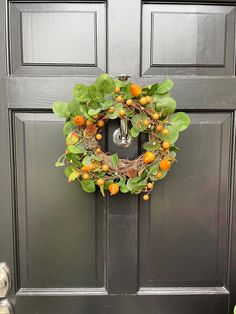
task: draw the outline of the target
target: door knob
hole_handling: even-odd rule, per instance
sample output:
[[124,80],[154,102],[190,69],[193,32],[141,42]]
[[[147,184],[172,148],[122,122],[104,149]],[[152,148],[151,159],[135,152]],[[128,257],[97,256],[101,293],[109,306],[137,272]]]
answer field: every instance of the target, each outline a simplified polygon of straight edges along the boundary
[[[11,287],[11,280],[10,271],[8,267],[5,263],[0,263],[0,298],[5,298],[9,294]],[[1,314],[1,311],[0,313]]]
[[14,313],[11,303],[7,300],[4,300],[0,302],[0,314],[12,314]]

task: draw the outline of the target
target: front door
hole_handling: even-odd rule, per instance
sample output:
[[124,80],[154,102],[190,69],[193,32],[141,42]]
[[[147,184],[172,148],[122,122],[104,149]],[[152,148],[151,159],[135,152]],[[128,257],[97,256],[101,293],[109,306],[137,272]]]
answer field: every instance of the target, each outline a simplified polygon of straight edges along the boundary
[[[235,126],[236,94],[235,63],[235,3],[231,1],[200,2],[174,1],[165,4],[157,1],[124,0],[94,1],[0,1],[0,192],[0,278],[6,278],[0,282],[0,313],[33,314],[144,314],[230,314],[236,301],[236,248],[235,167]],[[130,80],[145,85],[170,77],[175,83],[173,94],[177,101],[178,109],[188,112],[191,117],[191,125],[177,142],[181,149],[177,156],[178,162],[173,168],[170,175],[157,185],[148,204],[137,196],[121,195],[103,198],[96,194],[85,194],[76,183],[68,185],[61,169],[54,167],[54,162],[64,148],[63,122],[52,114],[51,105],[53,101],[70,99],[71,89],[75,83],[91,83],[103,71],[114,77],[122,73],[130,75]],[[127,149],[118,148],[112,141],[112,134],[118,123],[114,121],[106,131],[106,150],[132,159],[140,153],[137,140]],[[7,287],[7,281],[12,281],[12,286]]]

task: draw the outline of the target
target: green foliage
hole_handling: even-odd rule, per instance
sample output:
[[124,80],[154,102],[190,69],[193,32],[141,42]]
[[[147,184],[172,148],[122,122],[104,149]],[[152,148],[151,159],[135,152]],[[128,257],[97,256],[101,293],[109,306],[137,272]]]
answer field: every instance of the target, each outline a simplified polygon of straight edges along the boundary
[[[80,182],[83,190],[89,193],[95,192],[97,186],[103,196],[111,183],[117,184],[122,193],[138,194],[144,192],[149,194],[152,187],[148,183],[161,180],[169,173],[160,169],[160,160],[167,158],[173,162],[175,161],[176,153],[179,149],[175,145],[180,133],[190,125],[190,117],[184,112],[174,113],[176,109],[176,101],[169,95],[174,83],[169,79],[163,82],[143,87],[140,95],[136,97],[132,96],[130,88],[132,83],[112,79],[108,74],[101,74],[94,83],[89,86],[82,84],[76,84],[72,90],[73,98],[68,102],[55,102],[52,106],[54,114],[61,118],[65,118],[63,132],[66,137],[66,147],[65,152],[55,163],[56,168],[65,166],[65,173],[69,183],[76,180]],[[143,149],[149,156],[154,154],[155,158],[151,163],[147,162],[139,156],[138,164],[134,162],[133,167],[124,167],[124,159],[121,163],[117,153],[112,155],[108,154],[104,158],[104,153],[95,151],[100,145],[95,141],[99,139],[95,135],[101,132],[102,125],[96,123],[99,119],[105,121],[119,118],[121,108],[126,113],[122,118],[127,120],[129,133],[134,139],[143,133],[147,133],[149,140],[143,144]],[[147,104],[140,101],[140,97],[146,97]],[[159,125],[169,132],[167,134],[159,129]],[[169,142],[170,147],[166,148],[163,141]],[[98,179],[104,179],[104,185],[99,183]],[[132,103],[125,104],[127,99],[132,99]],[[109,164],[107,168],[103,167],[105,163]],[[116,92],[115,87],[121,88]],[[161,170],[161,176],[157,175]],[[114,108],[113,113],[110,107]]]

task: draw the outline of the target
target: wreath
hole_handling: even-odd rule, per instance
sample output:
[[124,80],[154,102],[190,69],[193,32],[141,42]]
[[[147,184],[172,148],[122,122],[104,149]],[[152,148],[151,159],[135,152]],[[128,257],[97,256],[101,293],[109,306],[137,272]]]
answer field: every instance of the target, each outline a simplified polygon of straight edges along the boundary
[[[66,149],[56,162],[55,167],[65,166],[65,174],[70,182],[78,180],[84,191],[91,193],[98,187],[104,197],[106,189],[112,196],[119,192],[137,194],[144,192],[143,199],[148,200],[155,182],[161,180],[166,176],[172,165],[176,160],[176,152],[180,149],[175,145],[180,133],[190,125],[190,117],[184,112],[175,113],[176,103],[169,93],[174,83],[169,79],[161,83],[142,87],[137,84],[120,80],[114,80],[107,74],[102,74],[96,79],[95,83],[89,86],[81,84],[76,84],[73,89],[73,99],[68,102],[55,102],[52,106],[54,114],[65,119],[63,131],[66,137]],[[133,160],[119,158],[118,154],[113,154],[103,151],[100,142],[103,137],[102,133],[107,120],[119,118],[126,123],[129,137],[136,138],[141,133],[146,133],[149,139],[143,145],[143,153]]]

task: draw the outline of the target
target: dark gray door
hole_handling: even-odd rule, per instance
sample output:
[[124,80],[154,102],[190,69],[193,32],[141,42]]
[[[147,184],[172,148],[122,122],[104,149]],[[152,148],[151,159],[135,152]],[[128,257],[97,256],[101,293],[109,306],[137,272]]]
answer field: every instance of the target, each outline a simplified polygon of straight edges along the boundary
[[[105,314],[162,314],[222,314],[231,313],[236,299],[236,222],[235,193],[235,120],[236,98],[235,59],[235,5],[233,1],[197,2],[175,1],[166,4],[136,0],[84,1],[0,1],[0,181],[0,263],[6,263],[11,271],[12,287],[9,294],[1,299],[0,309],[6,307],[6,300],[10,301],[16,314]],[[140,197],[126,195],[103,198],[85,193],[75,184],[68,185],[61,170],[54,167],[54,162],[64,147],[64,138],[61,130],[63,122],[54,117],[50,109],[53,101],[69,99],[73,83],[91,83],[101,72],[107,72],[114,77],[121,73],[128,73],[132,79],[143,85],[160,81],[169,76],[175,83],[173,95],[177,100],[178,108],[191,114],[192,124],[179,141],[178,161],[167,178],[157,186],[148,205]],[[129,149],[119,149],[113,144],[111,134],[116,126],[115,121],[107,131],[107,150],[131,158],[137,155],[139,145],[135,141]]]

